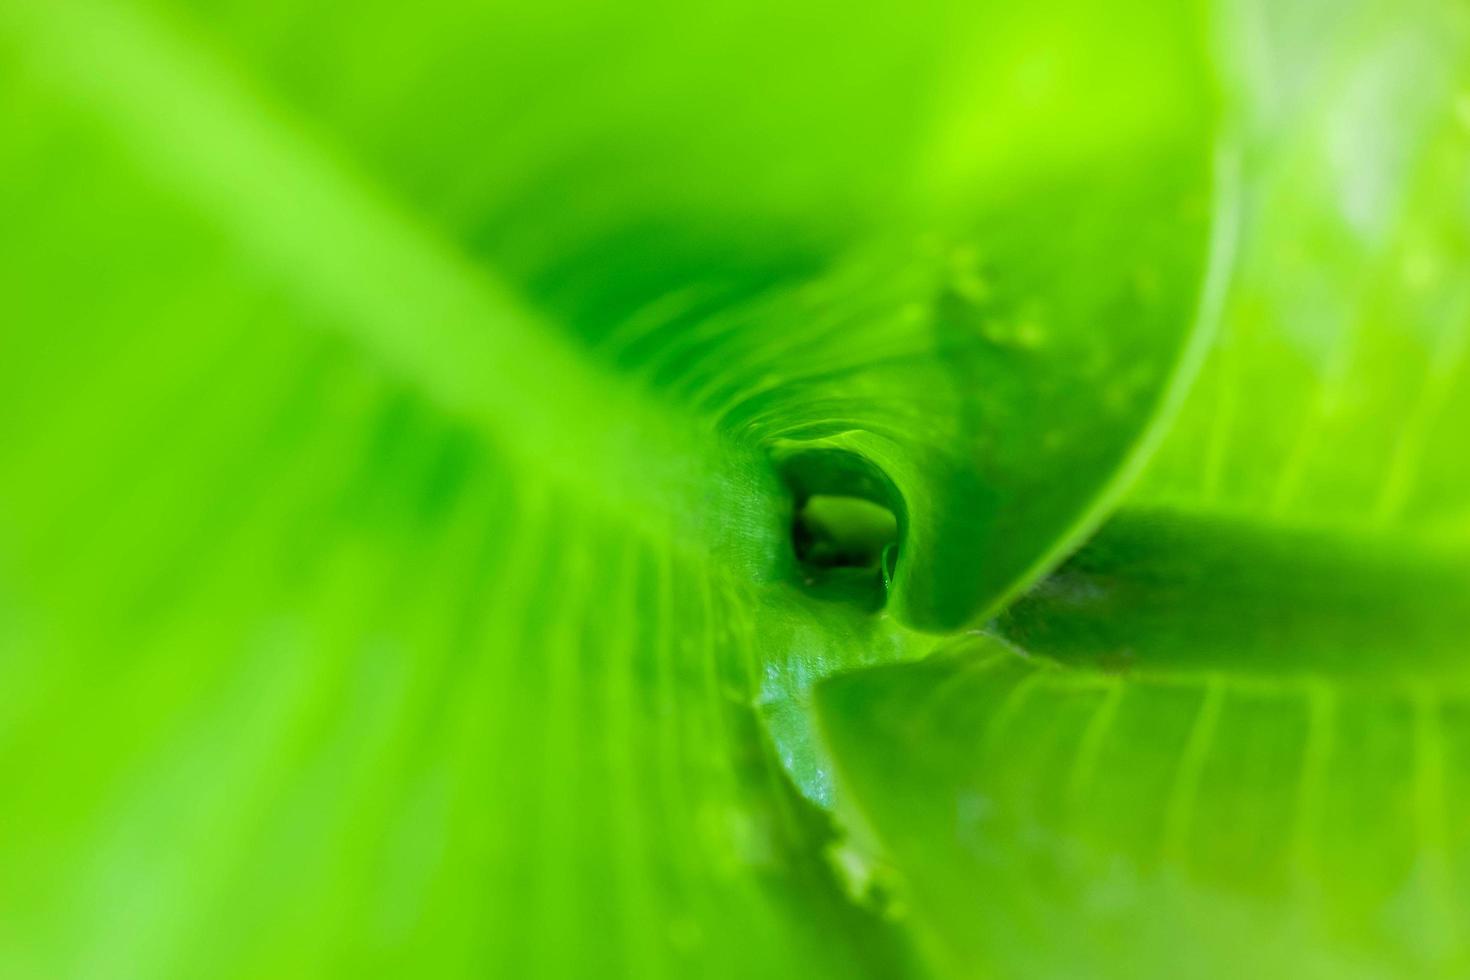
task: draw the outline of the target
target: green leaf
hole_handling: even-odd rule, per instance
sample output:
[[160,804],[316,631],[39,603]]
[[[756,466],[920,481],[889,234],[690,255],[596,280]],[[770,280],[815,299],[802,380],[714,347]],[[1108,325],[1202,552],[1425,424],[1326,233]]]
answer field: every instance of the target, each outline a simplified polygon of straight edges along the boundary
[[[1215,98],[1194,8],[884,4],[853,17],[816,5],[358,3],[4,1],[0,6],[0,87],[10,120],[0,147],[0,573],[0,971],[8,975],[912,975],[906,937],[853,902],[824,857],[833,830],[789,780],[808,744],[762,728],[831,670],[923,653],[929,630],[981,622],[1096,522],[1172,412],[1203,352],[1230,227],[1229,169],[1215,167]],[[792,551],[792,522],[813,495],[865,498],[892,513],[898,540],[880,564],[823,580]]]
[[988,637],[961,641],[933,660],[839,677],[818,689],[816,703],[858,852],[886,864],[888,886],[934,960],[958,975],[1363,976],[1460,975],[1470,968],[1470,938],[1460,913],[1470,895],[1469,770],[1470,748],[1470,524],[1470,409],[1466,341],[1470,334],[1470,132],[1463,115],[1470,37],[1462,11],[1451,4],[1363,4],[1344,9],[1330,30],[1302,6],[1231,5],[1230,17],[1257,40],[1234,47],[1257,57],[1237,78],[1247,187],[1240,264],[1226,303],[1225,327],[1174,429],[1122,510],[1062,568],[994,620]]
[[977,639],[947,656],[844,676],[817,689],[818,704],[857,837],[855,862],[876,862],[894,914],[920,934],[935,963],[949,975],[1268,976],[1455,975],[1464,969],[1466,949],[1461,921],[1470,839],[1464,834],[1466,726],[1464,687],[1347,685],[1330,678],[1284,682],[1214,673],[1116,676],[1029,658],[993,639]]

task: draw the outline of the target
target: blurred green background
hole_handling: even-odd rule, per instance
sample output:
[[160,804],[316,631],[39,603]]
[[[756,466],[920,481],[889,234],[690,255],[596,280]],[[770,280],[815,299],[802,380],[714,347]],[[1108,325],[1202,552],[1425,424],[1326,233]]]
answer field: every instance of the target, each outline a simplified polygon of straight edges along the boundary
[[490,976],[495,977],[1464,976],[1470,964],[1470,11],[1461,0],[749,2],[0,0],[0,977]]

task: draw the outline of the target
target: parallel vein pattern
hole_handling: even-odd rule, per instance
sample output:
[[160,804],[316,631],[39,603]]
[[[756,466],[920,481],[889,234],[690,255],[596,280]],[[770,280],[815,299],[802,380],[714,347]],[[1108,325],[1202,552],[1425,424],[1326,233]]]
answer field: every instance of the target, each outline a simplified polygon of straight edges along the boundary
[[853,821],[873,835],[878,858],[896,867],[896,892],[938,962],[957,975],[1235,975],[1352,976],[1456,975],[1470,965],[1470,942],[1456,916],[1470,898],[1470,724],[1470,701],[1462,692],[1440,696],[1415,688],[1326,693],[1315,683],[1235,683],[1223,674],[1135,680],[1066,670],[1025,658],[994,640],[974,640],[922,664],[878,668],[833,680],[818,690],[818,707]]

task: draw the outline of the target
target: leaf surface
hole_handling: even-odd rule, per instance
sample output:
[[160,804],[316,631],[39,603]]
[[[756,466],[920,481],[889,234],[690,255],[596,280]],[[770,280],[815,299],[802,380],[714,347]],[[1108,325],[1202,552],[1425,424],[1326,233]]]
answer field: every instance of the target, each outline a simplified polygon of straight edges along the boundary
[[[861,19],[806,5],[361,4],[6,1],[0,5],[0,87],[16,121],[0,144],[0,280],[11,324],[0,334],[0,813],[0,972],[24,975],[212,976],[353,973],[684,976],[910,975],[906,937],[853,904],[824,858],[830,823],[796,791],[757,706],[797,703],[815,678],[843,666],[914,656],[933,643],[922,632],[981,620],[1092,523],[1184,390],[1210,325],[1201,285],[1229,196],[1216,190],[1212,95],[1196,11],[1061,3],[1026,12],[882,6]],[[897,517],[900,537],[886,583],[874,574],[833,601],[791,551],[791,520],[807,495],[869,496]]]
[[1456,6],[1358,3],[1328,31],[1301,6],[1231,5],[1238,29],[1258,32],[1236,82],[1247,164],[1240,268],[1227,294],[1225,326],[1179,419],[1138,487],[1096,537],[977,637],[926,663],[837,677],[817,693],[841,799],[864,847],[888,862],[897,891],[935,959],[961,975],[1362,976],[1461,975],[1470,965],[1464,922],[1470,842],[1465,836],[1470,545],[1465,529],[1470,428],[1466,357],[1470,142],[1457,102],[1466,83],[1467,22]]

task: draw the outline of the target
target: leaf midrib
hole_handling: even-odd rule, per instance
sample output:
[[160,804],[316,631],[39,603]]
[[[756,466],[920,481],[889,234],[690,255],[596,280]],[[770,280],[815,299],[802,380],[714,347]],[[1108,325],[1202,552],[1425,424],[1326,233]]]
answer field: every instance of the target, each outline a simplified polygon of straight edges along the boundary
[[122,5],[76,0],[17,0],[0,8],[0,36],[37,78],[102,124],[165,190],[208,217],[264,273],[290,290],[308,319],[346,337],[442,411],[469,420],[525,472],[538,473],[621,520],[693,553],[719,548],[722,529],[776,527],[777,484],[768,464],[755,453],[656,404],[623,379],[605,373],[505,284],[393,198],[213,53],[192,29]]

